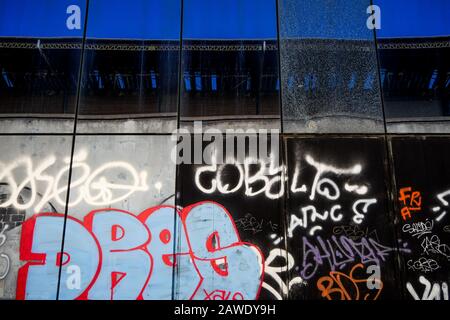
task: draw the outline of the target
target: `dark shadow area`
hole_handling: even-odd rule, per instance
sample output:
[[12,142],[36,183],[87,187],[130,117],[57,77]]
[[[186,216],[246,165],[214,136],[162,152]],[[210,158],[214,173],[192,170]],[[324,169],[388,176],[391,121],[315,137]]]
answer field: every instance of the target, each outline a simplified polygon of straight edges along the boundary
[[424,121],[443,120],[450,115],[450,38],[432,38],[428,39],[401,39],[379,40],[380,72],[385,106],[387,122],[410,121]]
[[179,45],[175,42],[126,41],[107,41],[91,40],[86,42],[85,61],[82,86],[82,97],[80,105],[80,116],[99,115],[137,115],[167,113],[176,113],[177,108],[178,54]]
[[0,83],[0,114],[26,115],[35,114],[45,114],[49,117],[55,116],[72,117],[74,113],[81,49],[81,44],[79,40],[39,40],[13,39],[1,39],[0,44],[0,68],[1,72]]

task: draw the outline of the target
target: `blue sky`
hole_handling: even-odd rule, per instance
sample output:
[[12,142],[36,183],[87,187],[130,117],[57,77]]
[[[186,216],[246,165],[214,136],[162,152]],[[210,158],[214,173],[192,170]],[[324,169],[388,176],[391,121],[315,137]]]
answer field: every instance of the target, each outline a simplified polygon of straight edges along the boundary
[[[275,0],[184,0],[184,16],[183,39],[276,39],[276,19]],[[180,22],[180,0],[90,0],[87,34],[89,38],[175,40],[179,39]],[[281,10],[282,22],[281,35],[285,37],[364,39],[372,36],[366,25],[368,0],[279,0],[283,5]],[[67,13],[65,8],[74,3],[81,8],[83,20],[86,4],[84,0],[0,0],[0,36],[15,37],[81,37],[82,30],[69,30],[66,26]],[[450,36],[450,0],[373,0],[382,10],[382,27],[377,36],[386,38]]]

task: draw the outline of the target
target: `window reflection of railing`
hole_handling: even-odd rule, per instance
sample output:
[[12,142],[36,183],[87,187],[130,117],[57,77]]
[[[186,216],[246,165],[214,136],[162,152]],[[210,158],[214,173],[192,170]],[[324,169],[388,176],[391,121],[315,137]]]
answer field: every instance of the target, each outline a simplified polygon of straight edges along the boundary
[[277,49],[276,40],[264,40],[242,41],[238,40],[218,41],[187,40],[183,42],[182,60],[183,64],[181,107],[181,120],[203,117],[254,116],[279,116],[280,112],[278,99],[279,91]]
[[[204,116],[225,114],[277,114],[280,83],[278,75],[276,41],[211,41],[188,41],[182,44],[183,67],[181,83],[182,103],[186,111],[185,116]],[[130,113],[140,114],[176,112],[178,88],[178,62],[180,45],[175,42],[158,43],[113,42],[109,41],[88,41],[85,47],[86,59],[83,71],[81,109],[85,115]],[[73,113],[77,88],[79,55],[81,51],[81,42],[72,40],[45,40],[0,39],[0,113]],[[287,39],[282,42],[293,64],[293,69],[301,71],[284,77],[286,89],[301,95],[306,104],[328,103],[332,99],[350,101],[356,97],[363,100],[365,91],[377,90],[377,67],[371,64],[359,65],[352,68],[339,68],[340,64],[345,66],[348,55],[359,56],[362,62],[373,50],[373,42],[309,39],[299,40]],[[379,40],[378,51],[380,58],[380,80],[387,109],[399,107],[393,101],[435,101],[442,106],[442,115],[449,115],[450,77],[450,42],[448,38],[433,39]],[[332,55],[336,65],[318,64],[308,64],[308,56],[326,57]],[[40,58],[40,50],[44,50],[47,59]]]
[[84,88],[95,94],[101,94],[103,91],[112,90],[115,94],[120,96],[142,90],[142,94],[153,94],[157,92],[159,81],[159,74],[153,71],[149,73],[140,73],[136,74],[132,73],[110,73],[106,74],[102,73],[97,70],[95,70],[87,75],[87,82]]
[[34,72],[9,72],[3,68],[2,73],[2,78],[0,83],[0,87],[4,90],[19,90],[25,93],[31,91],[36,95],[44,94],[51,95],[68,89],[66,73],[60,72],[51,72],[47,70],[38,70]]
[[313,39],[281,39],[281,55],[283,91],[283,101],[284,119],[291,121],[306,121],[328,117],[336,118],[342,115],[367,119],[381,118],[381,102],[379,91],[375,49],[373,41],[363,40]]
[[232,75],[213,73],[205,74],[201,74],[198,72],[185,72],[183,78],[184,89],[187,93],[194,94],[218,94],[226,92],[240,96],[248,95],[255,90],[255,86],[257,86],[257,90],[263,93],[273,93],[279,90],[279,85],[278,76],[275,74],[264,74],[254,79],[249,72],[245,74],[236,74]]
[[384,39],[379,41],[378,48],[380,59],[380,78],[385,104],[387,119],[407,121],[419,121],[423,120],[435,121],[441,117],[450,117],[450,59],[450,38],[432,38],[430,39],[410,39],[390,40]]
[[[36,70],[32,72],[16,72],[3,68],[0,80],[0,91],[1,113],[29,112],[42,113],[66,113],[68,110],[64,102],[68,95],[73,95],[76,91],[76,78],[72,75],[68,75],[64,72],[57,72],[46,70]],[[49,103],[42,103],[46,101]]]
[[401,97],[401,96],[413,98],[414,97],[422,99],[429,99],[438,98],[440,91],[450,90],[450,71],[433,69],[435,70],[412,71],[394,70],[381,69],[381,81],[387,97]]
[[80,40],[72,39],[28,39],[6,38],[0,40],[0,114],[15,114],[19,116],[23,114],[35,114],[41,116],[46,114],[50,117],[62,116],[74,113],[78,79],[80,48]]

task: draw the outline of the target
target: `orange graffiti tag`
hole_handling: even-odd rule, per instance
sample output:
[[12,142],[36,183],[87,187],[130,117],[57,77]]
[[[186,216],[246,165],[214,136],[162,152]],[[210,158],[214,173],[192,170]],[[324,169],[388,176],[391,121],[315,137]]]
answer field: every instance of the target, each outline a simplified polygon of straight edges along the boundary
[[[349,276],[341,272],[333,271],[330,272],[329,276],[321,277],[317,282],[317,287],[322,293],[321,295],[329,300],[333,300],[337,299],[342,300],[377,300],[383,288],[383,282],[377,278],[372,280],[377,284],[375,288],[370,290],[371,292],[363,294],[360,293],[360,284],[367,284],[370,279],[355,279],[354,274],[357,269],[363,269],[364,265],[360,263],[354,266],[351,270]],[[373,296],[371,295],[375,291]]]
[[407,217],[411,219],[411,211],[420,211],[421,209],[422,200],[421,193],[418,191],[412,191],[412,187],[404,187],[406,188],[401,188],[399,194],[400,194],[399,199],[400,202],[403,207],[401,209],[401,215],[404,221]]

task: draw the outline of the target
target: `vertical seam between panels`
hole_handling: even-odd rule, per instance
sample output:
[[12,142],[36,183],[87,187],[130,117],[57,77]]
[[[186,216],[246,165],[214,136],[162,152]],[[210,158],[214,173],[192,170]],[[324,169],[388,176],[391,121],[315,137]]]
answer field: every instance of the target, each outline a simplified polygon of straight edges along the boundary
[[[287,209],[289,198],[289,186],[287,176],[288,173],[287,168],[287,145],[287,141],[284,136],[283,111],[283,84],[282,79],[281,56],[281,35],[280,29],[281,25],[280,18],[280,0],[275,0],[276,10],[276,21],[277,43],[277,60],[278,68],[279,90],[279,95],[278,99],[279,103],[280,129],[280,137],[279,141],[281,148],[280,153],[281,151],[282,171],[282,176],[285,181],[283,181],[285,191],[282,199],[281,210],[281,218],[283,229],[285,257],[287,264],[289,264],[288,235],[287,231],[288,227],[288,221],[287,223],[288,216]],[[290,299],[289,284],[291,275],[288,271],[284,280],[287,289],[287,293],[285,296],[281,291],[281,296],[289,300]]]
[[176,133],[175,147],[176,149],[175,163],[173,165],[175,166],[174,197],[174,202],[175,210],[174,208],[173,227],[173,246],[172,250],[173,254],[173,259],[174,263],[172,269],[172,282],[171,299],[174,300],[178,298],[178,296],[175,296],[175,291],[176,287],[175,285],[178,265],[180,264],[176,263],[177,243],[179,238],[177,235],[177,230],[180,226],[177,226],[178,216],[178,202],[179,204],[178,185],[179,165],[177,160],[178,158],[178,135],[180,127],[180,119],[182,83],[182,67],[183,69],[182,61],[183,35],[184,13],[184,0],[180,0],[180,19],[179,42],[178,65],[178,79],[177,102],[177,110]]
[[[384,130],[384,139],[386,163],[387,168],[383,171],[387,172],[387,178],[385,179],[387,198],[387,215],[392,223],[392,228],[394,240],[394,246],[397,250],[394,259],[395,274],[398,276],[402,288],[404,288],[404,283],[403,272],[401,266],[403,260],[403,256],[400,252],[399,241],[400,240],[397,228],[395,215],[396,211],[396,186],[395,171],[393,150],[390,146],[390,137],[388,134],[386,118],[386,113],[384,99],[384,95],[381,77],[381,62],[379,54],[377,32],[376,28],[373,28],[373,34],[375,46],[375,50],[377,69],[377,75],[379,86],[379,92],[383,118]],[[404,299],[404,290],[402,289],[400,293]],[[374,1],[370,0],[370,5],[374,6]]]
[[82,42],[80,62],[78,75],[77,92],[75,112],[74,123],[72,138],[71,152],[70,159],[68,176],[65,208],[63,225],[60,256],[57,286],[56,300],[60,300],[59,299],[61,280],[62,268],[63,256],[65,241],[66,225],[68,214],[68,207],[70,199],[70,187],[72,176],[72,169],[76,137],[77,123],[78,114],[81,95],[84,60],[87,26],[89,6],[89,0],[86,0],[86,6]]
[[279,88],[279,99],[278,97],[279,105],[280,127],[280,132],[282,136],[284,132],[283,119],[283,101],[282,92],[283,94],[282,85],[282,80],[281,59],[281,50],[280,29],[280,22],[279,1],[281,0],[275,0],[276,8],[276,18],[277,40],[277,48],[278,46],[277,55],[278,70]]

